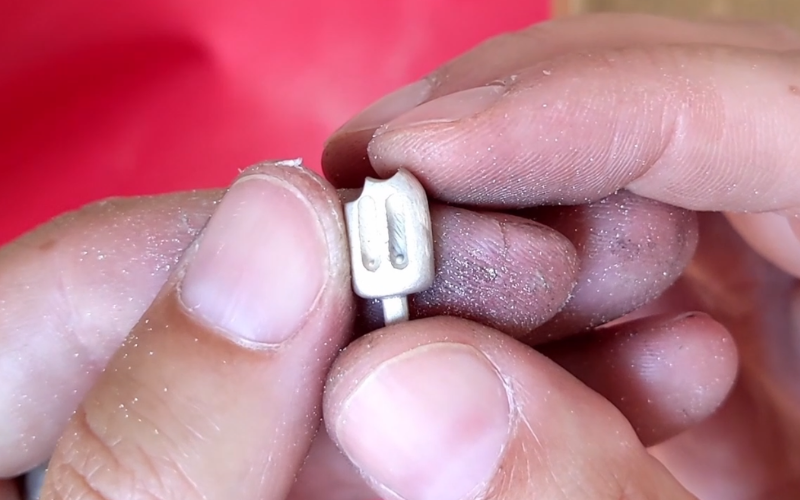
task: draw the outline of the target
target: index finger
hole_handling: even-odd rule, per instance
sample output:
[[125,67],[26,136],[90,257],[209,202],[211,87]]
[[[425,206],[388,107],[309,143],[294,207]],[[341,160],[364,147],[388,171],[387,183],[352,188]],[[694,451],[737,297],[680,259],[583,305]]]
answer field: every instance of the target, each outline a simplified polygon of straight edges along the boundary
[[794,131],[800,129],[800,71],[796,54],[712,46],[653,46],[572,54],[538,63],[504,79],[506,83],[472,88],[425,103],[379,129],[369,147],[372,164],[380,174],[402,167],[412,170],[437,197],[450,202],[499,207],[520,207],[547,204],[573,204],[597,200],[624,188],[639,195],[689,209],[742,212],[791,211],[800,209],[800,183],[797,179],[800,150]]
[[787,28],[750,23],[717,22],[713,23],[667,18],[633,13],[600,13],[554,20],[537,24],[518,32],[509,32],[487,40],[469,51],[442,65],[425,78],[387,95],[354,117],[334,133],[326,144],[322,159],[322,167],[327,177],[338,187],[360,187],[365,176],[373,175],[374,171],[366,154],[366,148],[376,129],[403,113],[425,102],[463,90],[506,79],[516,74],[523,68],[572,53],[603,48],[611,49],[635,46],[639,47],[673,44],[707,44],[775,50],[800,49],[800,36]]
[[402,166],[416,173],[433,195],[450,202],[509,208],[551,204],[578,204],[596,200],[622,189],[658,201],[693,210],[725,211],[738,231],[763,257],[790,274],[800,277],[800,187],[798,161],[800,146],[793,133],[800,125],[800,69],[796,52],[700,45],[660,45],[573,53],[536,63],[501,80],[505,83],[476,87],[435,99],[407,112],[379,129],[368,147],[373,168],[383,174]]

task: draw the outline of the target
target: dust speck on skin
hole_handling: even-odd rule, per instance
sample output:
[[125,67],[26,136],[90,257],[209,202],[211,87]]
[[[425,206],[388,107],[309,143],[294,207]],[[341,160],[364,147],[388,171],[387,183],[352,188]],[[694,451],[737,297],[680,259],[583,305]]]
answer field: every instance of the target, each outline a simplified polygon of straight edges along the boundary
[[697,243],[696,221],[691,213],[621,191],[600,201],[584,206],[553,210],[541,220],[561,232],[574,243],[581,261],[581,268],[572,298],[562,312],[535,334],[544,338],[552,339],[578,332],[615,319],[639,307],[660,295],[675,281],[691,258]]
[[295,158],[293,159],[287,159],[275,161],[273,164],[280,167],[295,168],[303,168],[303,158]]
[[577,264],[571,244],[558,234],[537,224],[514,217],[495,214],[483,214],[461,209],[440,206],[432,208],[431,214],[434,221],[434,237],[436,241],[436,278],[432,288],[413,297],[411,304],[414,314],[419,316],[448,315],[469,319],[501,330],[512,335],[522,336],[554,315],[568,298]]
[[[53,294],[36,293],[36,288],[24,283],[16,289],[14,303],[19,305],[21,293],[30,298],[24,304],[33,320],[6,326],[6,349],[22,353],[15,369],[19,376],[5,381],[10,388],[23,387],[25,379],[68,380],[74,385],[52,384],[59,392],[29,395],[19,390],[10,404],[19,407],[19,414],[45,414],[53,423],[67,418],[57,411],[77,404],[87,388],[81,381],[91,380],[104,369],[108,360],[158,292],[174,265],[208,219],[222,190],[160,196],[105,200],[61,216],[42,228],[22,237],[16,244],[47,253],[27,252],[16,269],[27,282],[34,283],[44,275],[52,280]],[[42,362],[38,347],[43,342],[51,346],[53,339],[59,339],[64,361],[57,368]],[[15,313],[0,297],[0,316]]]

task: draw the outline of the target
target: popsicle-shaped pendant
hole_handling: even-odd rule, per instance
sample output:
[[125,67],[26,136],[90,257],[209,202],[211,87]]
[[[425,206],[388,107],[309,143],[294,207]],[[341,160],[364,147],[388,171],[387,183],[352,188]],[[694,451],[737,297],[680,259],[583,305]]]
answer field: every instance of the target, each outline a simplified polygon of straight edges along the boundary
[[358,296],[369,299],[382,299],[384,321],[386,325],[408,320],[409,316],[407,295],[420,292],[430,287],[434,278],[433,243],[429,206],[424,188],[412,174],[405,170],[401,170],[388,180],[367,179],[359,198],[345,204],[344,209],[350,247],[353,288]]

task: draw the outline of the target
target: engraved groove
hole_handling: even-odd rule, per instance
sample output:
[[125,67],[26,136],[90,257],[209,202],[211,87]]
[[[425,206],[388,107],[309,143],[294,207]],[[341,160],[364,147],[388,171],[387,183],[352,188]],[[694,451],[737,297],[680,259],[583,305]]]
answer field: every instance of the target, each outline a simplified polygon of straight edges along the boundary
[[407,207],[406,198],[400,194],[392,194],[386,201],[386,209],[389,240],[389,251],[390,261],[393,267],[397,269],[403,269],[407,267],[409,258],[408,253],[407,228]]
[[376,238],[377,220],[377,207],[374,198],[367,196],[363,196],[358,202],[358,214],[359,238],[362,263],[365,269],[375,272],[380,266],[382,261],[381,256],[380,245]]

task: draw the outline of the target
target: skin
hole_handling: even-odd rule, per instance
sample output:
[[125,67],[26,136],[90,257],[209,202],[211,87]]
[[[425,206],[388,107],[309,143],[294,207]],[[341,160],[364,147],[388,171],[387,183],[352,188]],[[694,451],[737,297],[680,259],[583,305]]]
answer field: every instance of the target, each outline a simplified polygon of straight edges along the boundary
[[[289,163],[259,165],[245,172],[230,190],[105,202],[63,217],[0,249],[0,365],[5,383],[0,396],[0,476],[11,478],[53,455],[41,498],[229,498],[258,499],[375,498],[437,499],[506,498],[789,499],[800,487],[798,369],[798,252],[794,252],[798,191],[793,140],[797,38],[765,27],[614,15],[556,21],[497,38],[446,64],[427,79],[427,90],[375,120],[361,115],[330,137],[323,162],[330,184]],[[368,174],[388,175],[401,165],[416,174],[438,201],[432,207],[439,278],[431,290],[413,299],[414,321],[370,332],[372,308],[351,295],[338,188],[355,187]],[[501,81],[480,109],[448,96]],[[243,340],[241,332],[275,335],[280,331],[290,335],[280,342]],[[235,229],[248,220],[262,221],[275,237]],[[16,500],[18,494],[10,481],[0,482],[0,499]],[[240,315],[215,315],[215,304],[228,303]],[[232,252],[236,258],[215,266],[213,257]],[[212,300],[194,300],[219,290],[228,291]],[[287,278],[281,274],[296,261],[302,264]]]
[[[694,23],[634,15],[602,15],[551,22],[493,39],[430,74],[429,94],[409,110],[371,132],[343,128],[329,141],[325,166],[328,176],[344,185],[372,171],[382,176],[402,165],[424,179],[429,190],[448,202],[526,210],[541,204],[593,202],[621,189],[642,197],[693,210],[713,211],[701,216],[697,253],[673,289],[629,318],[691,310],[708,312],[732,334],[740,353],[741,372],[730,397],[713,417],[673,440],[651,450],[699,499],[793,498],[800,485],[798,418],[797,281],[800,271],[797,212],[800,195],[796,177],[795,113],[785,112],[798,106],[796,53],[800,40],[794,33],[774,26],[721,23]],[[479,110],[435,99],[496,82],[503,82],[502,97]],[[473,112],[449,122],[441,112],[461,107]],[[357,143],[367,151],[368,164],[344,152],[358,149]]]

